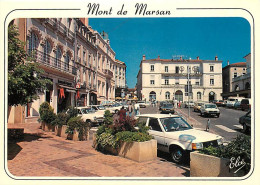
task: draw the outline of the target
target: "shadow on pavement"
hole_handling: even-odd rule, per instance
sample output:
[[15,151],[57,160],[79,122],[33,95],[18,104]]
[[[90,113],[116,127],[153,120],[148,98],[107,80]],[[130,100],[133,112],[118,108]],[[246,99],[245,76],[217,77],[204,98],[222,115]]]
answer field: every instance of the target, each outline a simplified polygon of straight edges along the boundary
[[161,162],[166,162],[171,163],[176,166],[186,171],[184,172],[186,173],[183,173],[181,174],[187,177],[190,177],[190,160],[189,156],[182,164],[177,164],[173,162],[169,154],[161,151],[157,150],[157,156]]
[[16,139],[9,138],[8,141],[7,151],[8,155],[8,160],[11,160],[15,158],[16,156],[22,149],[18,143],[21,142],[30,142],[44,138],[53,138],[49,136],[44,136],[44,134],[42,133],[35,133],[31,134],[27,133],[24,133],[22,138]]

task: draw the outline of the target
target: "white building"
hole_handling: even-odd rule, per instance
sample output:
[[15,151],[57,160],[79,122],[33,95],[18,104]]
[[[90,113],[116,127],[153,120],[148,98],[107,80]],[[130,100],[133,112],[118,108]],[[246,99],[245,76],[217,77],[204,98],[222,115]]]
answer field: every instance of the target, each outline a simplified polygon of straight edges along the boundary
[[202,101],[210,101],[216,99],[221,99],[222,87],[222,61],[218,61],[218,57],[215,57],[215,60],[200,60],[198,56],[196,60],[189,59],[189,60],[182,59],[182,57],[179,59],[160,59],[160,56],[156,59],[146,59],[145,54],[140,64],[140,69],[137,76],[137,91],[138,99],[146,100],[150,100],[154,99],[158,101],[171,100],[176,99],[182,101],[188,101],[188,93],[185,93],[185,85],[187,89],[188,81],[188,66],[190,69],[190,82],[191,88],[190,99],[193,99],[195,101],[201,100]]

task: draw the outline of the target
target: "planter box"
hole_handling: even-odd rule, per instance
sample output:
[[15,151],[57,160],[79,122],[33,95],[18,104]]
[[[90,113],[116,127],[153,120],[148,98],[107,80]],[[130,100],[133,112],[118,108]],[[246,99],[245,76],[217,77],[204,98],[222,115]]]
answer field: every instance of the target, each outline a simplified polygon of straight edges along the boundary
[[63,125],[61,128],[61,135],[59,135],[63,138],[67,139],[67,132],[66,134],[67,125]]
[[61,136],[62,127],[56,126],[55,127],[55,135],[57,136]]
[[[153,160],[157,158],[157,141],[155,140],[149,140],[151,141],[141,142],[123,142],[121,143],[119,148],[117,149],[107,146],[105,147],[105,151],[106,151],[111,154],[120,156],[121,157],[127,158],[134,161],[141,162]],[[96,137],[95,133],[93,136],[93,142],[92,147],[97,148]]]
[[48,132],[54,132],[55,130],[55,126],[48,124],[44,122],[41,123],[42,129],[43,131]]
[[87,131],[85,135],[81,136],[81,138],[79,138],[79,132],[76,130],[74,130],[73,134],[69,134],[67,135],[67,139],[75,141],[82,141],[89,140],[89,130]]
[[225,158],[219,158],[214,156],[198,153],[197,151],[195,152],[191,152],[190,155],[190,176],[193,177],[240,177],[245,175],[243,169],[240,170],[236,173],[233,172],[237,169],[230,169],[229,166],[230,160]]
[[122,142],[119,149],[118,155],[122,157],[126,158],[139,162],[148,161],[153,160],[157,158],[157,141],[155,140],[149,140],[151,141],[139,142]]

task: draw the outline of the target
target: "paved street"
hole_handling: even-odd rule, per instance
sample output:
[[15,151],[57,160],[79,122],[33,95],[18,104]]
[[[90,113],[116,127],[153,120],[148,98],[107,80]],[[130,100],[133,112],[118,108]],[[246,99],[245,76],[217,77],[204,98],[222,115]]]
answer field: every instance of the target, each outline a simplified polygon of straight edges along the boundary
[[56,136],[51,132],[43,132],[40,128],[40,123],[31,123],[27,124],[19,125],[25,128],[25,138],[19,141],[13,141],[8,143],[8,169],[10,173],[18,178],[20,176],[33,177],[37,176],[46,177],[88,177],[166,177],[181,177],[190,176],[189,167],[177,165],[169,160],[169,155],[158,152],[158,157],[156,160],[140,163],[116,156],[101,153],[92,148],[92,134],[89,141],[72,141]]
[[[205,130],[208,118],[209,120],[210,118],[210,132],[218,134],[222,136],[228,141],[232,140],[232,138],[236,137],[237,134],[241,134],[242,132],[241,131],[242,127],[239,123],[239,117],[240,117],[246,114],[246,112],[244,111],[231,109],[223,107],[219,107],[221,113],[219,118],[215,117],[204,117],[200,116],[200,113],[194,112],[193,113],[193,108],[190,109],[190,124],[193,124],[194,128],[197,128]],[[141,109],[141,114],[148,113],[152,113],[150,114],[156,113],[160,113],[157,107],[148,106],[147,108]],[[188,117],[188,108],[183,108],[181,109],[177,109],[177,110],[180,114],[186,118]]]

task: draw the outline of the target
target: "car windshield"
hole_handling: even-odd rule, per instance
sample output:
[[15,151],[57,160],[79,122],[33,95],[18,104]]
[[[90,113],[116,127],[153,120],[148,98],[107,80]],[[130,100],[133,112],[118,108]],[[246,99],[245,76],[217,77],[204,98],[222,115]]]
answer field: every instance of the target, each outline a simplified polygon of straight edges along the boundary
[[198,106],[201,106],[202,104],[203,103],[198,103]]
[[209,104],[204,106],[206,107],[204,108],[216,108],[216,105],[214,104]]
[[227,101],[235,101],[235,99],[230,99]]
[[173,105],[171,104],[165,104],[164,103],[163,108],[173,108]]
[[98,106],[98,109],[101,110],[105,110],[105,107],[103,106]]
[[81,110],[83,114],[95,113],[94,112],[96,111],[94,109],[90,108],[82,108]]
[[180,117],[170,117],[166,118],[160,118],[160,120],[166,132],[179,131],[185,130],[192,129],[192,128],[185,120]]

